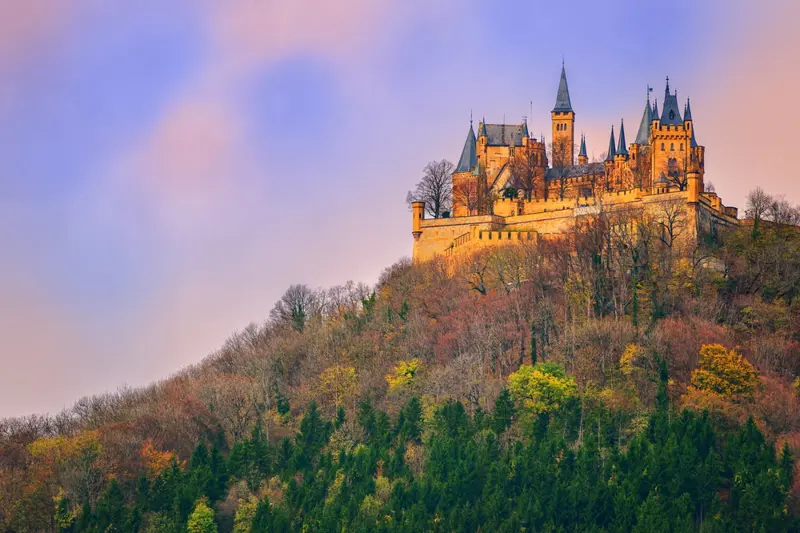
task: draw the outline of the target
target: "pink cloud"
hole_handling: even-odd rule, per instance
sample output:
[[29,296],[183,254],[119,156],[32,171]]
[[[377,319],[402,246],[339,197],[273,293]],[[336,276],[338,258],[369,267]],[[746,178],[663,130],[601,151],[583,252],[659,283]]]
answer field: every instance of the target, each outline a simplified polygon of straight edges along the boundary
[[211,30],[213,41],[227,60],[246,65],[268,61],[289,53],[312,53],[339,59],[368,50],[370,38],[386,27],[385,21],[392,12],[389,4],[372,0],[344,0],[336,3],[323,0],[282,0],[265,2],[256,0],[234,0],[226,3],[217,3],[210,13]]
[[42,53],[53,46],[56,39],[69,28],[76,14],[78,2],[70,2],[59,0],[0,0],[0,70],[17,67],[30,60],[32,56]]

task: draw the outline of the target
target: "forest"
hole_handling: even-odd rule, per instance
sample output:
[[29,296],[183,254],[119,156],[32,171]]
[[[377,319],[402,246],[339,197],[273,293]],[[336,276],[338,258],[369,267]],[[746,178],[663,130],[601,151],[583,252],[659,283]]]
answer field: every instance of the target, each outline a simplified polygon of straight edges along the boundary
[[800,210],[758,189],[748,196],[747,221],[738,227],[688,240],[682,210],[658,219],[632,209],[577,219],[572,232],[562,238],[496,247],[457,260],[414,265],[405,259],[386,269],[374,287],[353,283],[322,290],[296,284],[288,289],[263,324],[250,324],[200,363],[147,387],[84,398],[62,413],[0,420],[0,529],[5,532],[256,533],[277,531],[754,532],[800,531],[800,481],[796,460],[800,445]]

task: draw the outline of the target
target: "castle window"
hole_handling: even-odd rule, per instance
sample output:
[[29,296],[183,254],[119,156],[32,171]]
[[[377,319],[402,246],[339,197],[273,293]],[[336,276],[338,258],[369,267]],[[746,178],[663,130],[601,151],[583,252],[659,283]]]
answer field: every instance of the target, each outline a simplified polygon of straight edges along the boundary
[[684,146],[682,142],[680,145],[680,151],[684,151]]
[[665,145],[663,142],[661,145],[661,151],[665,151]]
[[675,117],[675,115],[674,111],[671,110],[669,114],[670,121],[671,119],[672,121]]
[[671,151],[674,151],[674,143],[671,143]]

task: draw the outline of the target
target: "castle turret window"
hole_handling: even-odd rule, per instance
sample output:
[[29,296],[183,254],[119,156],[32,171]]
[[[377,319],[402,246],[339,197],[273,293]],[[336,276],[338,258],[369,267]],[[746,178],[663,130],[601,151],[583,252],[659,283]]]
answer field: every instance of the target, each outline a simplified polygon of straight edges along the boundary
[[684,151],[684,146],[682,142],[680,145],[680,151]]
[[671,143],[671,148],[670,146],[671,151],[672,151],[676,150],[674,148],[674,143]]
[[661,151],[665,151],[665,145],[663,142],[661,145]]

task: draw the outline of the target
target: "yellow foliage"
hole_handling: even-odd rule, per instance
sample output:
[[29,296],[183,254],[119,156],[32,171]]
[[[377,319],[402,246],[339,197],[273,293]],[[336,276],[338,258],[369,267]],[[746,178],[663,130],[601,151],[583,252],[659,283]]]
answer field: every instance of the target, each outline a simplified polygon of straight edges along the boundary
[[539,363],[535,366],[523,365],[508,377],[508,387],[513,397],[522,403],[523,407],[535,413],[551,412],[559,409],[566,401],[577,395],[577,387],[572,377],[566,376],[562,367],[553,363]]
[[619,363],[621,372],[627,376],[633,373],[635,362],[644,354],[644,350],[641,346],[634,344],[628,344],[622,354]]
[[325,394],[333,395],[336,406],[341,405],[346,399],[354,394],[358,377],[354,368],[336,365],[324,370],[320,375],[320,390]]
[[748,396],[753,394],[759,379],[758,373],[750,363],[734,350],[728,350],[720,344],[701,346],[699,368],[692,372],[691,382],[692,386],[700,390],[711,392],[725,396],[741,395]]
[[386,375],[386,378],[390,391],[396,390],[403,387],[408,387],[413,385],[415,376],[421,365],[419,358],[415,358],[408,361],[401,361],[393,368],[392,373]]

